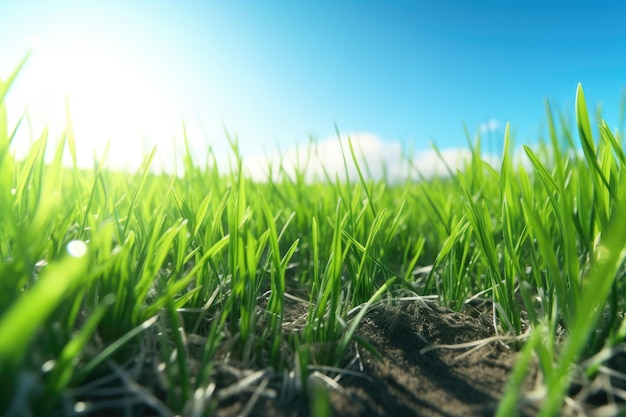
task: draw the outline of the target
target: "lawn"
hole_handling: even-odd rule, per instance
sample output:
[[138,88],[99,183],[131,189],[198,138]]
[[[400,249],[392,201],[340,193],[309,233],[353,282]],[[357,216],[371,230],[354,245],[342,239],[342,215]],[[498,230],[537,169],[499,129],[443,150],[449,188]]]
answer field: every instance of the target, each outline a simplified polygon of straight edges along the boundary
[[[307,182],[306,163],[292,175],[279,168],[261,182],[246,177],[236,139],[231,141],[233,167],[222,173],[210,148],[204,165],[196,163],[187,146],[181,176],[151,170],[154,151],[136,173],[120,172],[106,168],[106,154],[98,156],[91,170],[78,168],[70,114],[64,136],[50,139],[46,131],[34,140],[27,157],[17,160],[9,148],[18,126],[8,126],[4,99],[19,69],[0,83],[0,387],[0,411],[8,416],[127,415],[193,416],[266,415],[502,415],[580,415],[593,410],[611,415],[626,409],[625,291],[626,217],[626,156],[622,147],[623,132],[613,131],[604,120],[591,125],[581,85],[575,92],[575,124],[546,104],[547,135],[531,146],[515,147],[507,124],[500,164],[493,165],[484,160],[479,136],[467,140],[472,155],[461,170],[423,181],[372,180],[352,143],[343,148],[345,165],[356,165],[358,176],[341,182],[331,173]],[[68,152],[74,166],[61,164]]]

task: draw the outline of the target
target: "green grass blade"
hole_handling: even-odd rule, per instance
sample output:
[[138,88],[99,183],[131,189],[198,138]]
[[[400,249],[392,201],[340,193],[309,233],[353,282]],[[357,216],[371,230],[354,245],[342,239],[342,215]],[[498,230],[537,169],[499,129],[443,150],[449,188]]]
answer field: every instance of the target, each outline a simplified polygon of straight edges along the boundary
[[107,360],[120,349],[129,342],[149,328],[158,320],[158,316],[153,316],[117,339],[102,350],[82,368],[76,373],[75,378],[76,383],[78,384],[91,373],[100,365]]
[[68,251],[72,251],[64,259],[48,266],[42,273],[35,285],[15,301],[12,307],[4,314],[0,323],[0,334],[12,336],[0,339],[0,374],[6,375],[7,369],[15,369],[26,353],[28,345],[33,339],[38,328],[47,320],[54,310],[70,292],[77,285],[84,279],[87,266],[86,245],[79,241],[68,244]]
[[22,70],[31,55],[32,51],[29,51],[22,59],[12,73],[11,73],[6,81],[0,80],[0,106],[4,101],[7,93],[15,81],[18,75]]
[[111,305],[115,302],[115,298],[111,293],[103,298],[101,302],[89,317],[79,332],[69,342],[55,361],[51,372],[46,382],[46,394],[51,401],[64,389],[68,386],[75,371],[74,366],[77,359],[92,336],[96,331],[98,325]]
[[570,335],[561,352],[555,372],[555,377],[549,381],[548,390],[549,394],[541,411],[541,416],[551,416],[556,414],[560,407],[571,377],[569,372],[571,365],[579,359],[594,329],[593,325],[607,300],[618,271],[622,266],[626,255],[626,223],[623,219],[626,215],[626,187],[621,187],[619,198],[615,203],[615,208],[608,225],[594,253],[591,268],[584,278],[580,301],[573,313],[574,318],[570,327]]
[[616,197],[612,189],[609,184],[608,180],[603,173],[597,159],[596,150],[591,129],[587,108],[582,85],[579,83],[577,87],[576,98],[576,115],[579,134],[582,147],[587,162],[593,169],[595,173],[595,177],[599,178],[612,195],[613,199]]

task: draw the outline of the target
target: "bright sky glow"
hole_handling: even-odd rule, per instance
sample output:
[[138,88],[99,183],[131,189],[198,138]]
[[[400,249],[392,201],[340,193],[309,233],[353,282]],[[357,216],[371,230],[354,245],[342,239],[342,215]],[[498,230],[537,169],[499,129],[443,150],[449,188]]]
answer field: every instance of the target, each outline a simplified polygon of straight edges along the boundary
[[174,158],[173,148],[182,151],[182,124],[184,120],[194,157],[203,162],[209,144],[219,154],[229,148],[226,132],[237,138],[252,172],[259,172],[253,165],[278,163],[274,151],[281,148],[284,158],[304,149],[311,136],[319,140],[317,151],[328,153],[319,160],[334,165],[339,144],[335,134],[335,122],[342,133],[351,133],[376,175],[382,175],[381,155],[390,175],[396,175],[403,152],[412,148],[423,167],[429,167],[431,141],[451,155],[463,154],[466,143],[463,126],[487,139],[486,149],[499,153],[505,122],[510,121],[518,144],[535,142],[542,132],[545,97],[571,117],[576,84],[582,81],[590,110],[602,101],[603,114],[611,127],[619,127],[619,102],[626,80],[626,3],[615,1],[580,2],[506,1],[395,1],[391,2],[195,1],[138,0],[134,1],[25,0],[0,2],[0,75],[4,80],[32,45],[35,51],[7,98],[8,113],[13,124],[27,108],[32,134],[25,123],[14,144],[19,154],[27,150],[32,137],[39,137],[44,126],[49,126],[53,144],[65,127],[65,96],[69,101],[81,165],[90,166],[94,150],[99,155],[110,141],[109,166],[135,168],[155,144],[160,152],[156,160],[171,169]]
[[[176,108],[162,98],[168,95],[158,80],[151,79],[151,72],[138,60],[131,56],[125,56],[105,42],[72,38],[57,42],[43,43],[36,47],[37,68],[33,68],[33,74],[42,84],[29,84],[25,96],[34,98],[27,102],[29,113],[54,122],[53,131],[57,132],[65,127],[65,107],[61,99],[65,96],[69,98],[72,121],[80,141],[87,139],[90,146],[83,149],[89,157],[92,146],[100,155],[104,149],[107,141],[111,141],[114,151],[121,154],[141,154],[150,149],[142,149],[141,145],[148,143],[147,137],[154,140],[163,139],[159,132],[168,132],[171,138],[177,132],[171,124]],[[180,129],[180,118],[175,128]]]

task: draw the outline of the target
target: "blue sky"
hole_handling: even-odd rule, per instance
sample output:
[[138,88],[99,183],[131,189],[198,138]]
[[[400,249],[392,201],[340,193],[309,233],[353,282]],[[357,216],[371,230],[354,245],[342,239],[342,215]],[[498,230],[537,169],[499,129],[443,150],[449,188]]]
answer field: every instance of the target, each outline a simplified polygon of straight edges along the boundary
[[609,126],[618,126],[620,97],[626,84],[626,3],[616,1],[321,1],[117,1],[60,1],[26,0],[0,2],[0,76],[6,77],[33,42],[38,46],[8,99],[10,113],[15,120],[27,105],[35,133],[48,124],[53,135],[64,126],[64,94],[68,94],[79,146],[89,163],[93,147],[100,152],[106,140],[111,142],[113,159],[137,159],[155,144],[164,149],[181,136],[181,119],[185,119],[193,149],[201,154],[209,142],[217,149],[226,147],[224,128],[238,138],[244,152],[252,155],[307,142],[309,134],[321,141],[334,136],[335,122],[342,133],[365,134],[384,145],[404,145],[420,151],[434,142],[441,148],[465,147],[464,122],[472,133],[489,125],[495,130],[487,133],[497,149],[504,123],[510,120],[518,144],[536,141],[544,118],[543,99],[548,98],[572,116],[576,84],[582,82],[590,108],[601,102]]

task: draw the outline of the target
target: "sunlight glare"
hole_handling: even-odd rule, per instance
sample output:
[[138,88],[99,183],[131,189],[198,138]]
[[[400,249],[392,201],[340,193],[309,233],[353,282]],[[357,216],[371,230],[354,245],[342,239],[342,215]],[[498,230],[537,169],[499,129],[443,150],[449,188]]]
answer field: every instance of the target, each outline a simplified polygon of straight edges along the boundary
[[[113,167],[137,168],[146,153],[155,145],[170,147],[179,127],[182,116],[175,113],[176,106],[157,70],[149,66],[140,54],[132,54],[122,46],[108,41],[86,37],[77,39],[69,38],[48,40],[33,38],[34,53],[27,67],[28,82],[22,98],[24,106],[28,106],[29,117],[36,121],[36,129],[50,126],[52,135],[60,133],[66,126],[65,97],[69,99],[70,109],[81,165],[90,165],[92,153],[102,154],[107,142],[111,142],[109,164]],[[39,135],[40,131],[34,130],[33,135]],[[54,141],[59,137],[51,136]]]
[[67,251],[70,256],[77,258],[84,256],[87,252],[88,249],[86,244],[82,241],[78,240],[71,240],[67,245]]

